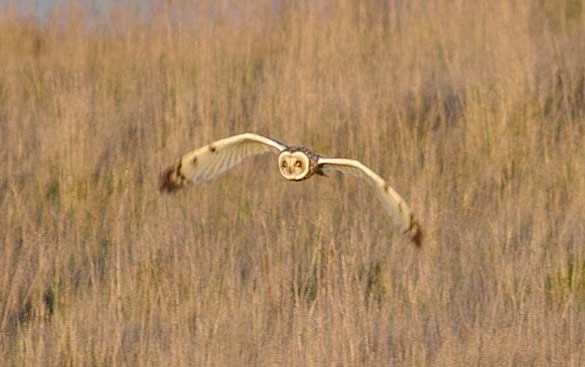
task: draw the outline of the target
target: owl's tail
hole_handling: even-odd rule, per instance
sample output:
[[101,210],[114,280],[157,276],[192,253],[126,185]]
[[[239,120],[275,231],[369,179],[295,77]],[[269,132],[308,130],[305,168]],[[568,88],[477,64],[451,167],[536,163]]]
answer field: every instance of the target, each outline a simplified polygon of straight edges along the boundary
[[171,193],[176,191],[184,186],[185,179],[181,172],[181,165],[180,164],[176,167],[171,167],[167,169],[162,173],[160,183],[160,191],[164,193]]

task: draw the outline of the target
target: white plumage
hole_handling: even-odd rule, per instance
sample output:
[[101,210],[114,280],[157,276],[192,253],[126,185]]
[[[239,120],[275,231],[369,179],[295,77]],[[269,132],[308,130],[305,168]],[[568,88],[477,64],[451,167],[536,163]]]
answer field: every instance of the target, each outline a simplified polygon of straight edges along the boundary
[[248,157],[271,151],[278,155],[278,168],[282,176],[288,180],[299,181],[307,179],[315,174],[323,175],[325,171],[333,170],[361,178],[374,187],[395,228],[408,237],[419,247],[422,241],[422,232],[409,207],[399,194],[378,175],[366,166],[356,160],[321,157],[316,153],[305,147],[288,146],[277,141],[257,134],[245,133],[216,141],[184,155],[176,166],[166,170],[163,176],[161,191],[172,192],[182,187],[189,182],[197,183],[210,180],[225,172]]

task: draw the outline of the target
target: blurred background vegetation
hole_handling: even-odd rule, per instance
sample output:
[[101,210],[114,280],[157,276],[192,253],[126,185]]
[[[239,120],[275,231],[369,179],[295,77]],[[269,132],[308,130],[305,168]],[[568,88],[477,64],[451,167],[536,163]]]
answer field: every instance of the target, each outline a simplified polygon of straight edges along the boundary
[[[409,0],[319,1],[174,1],[136,2],[0,2],[0,361],[7,366],[37,365],[354,366],[576,366],[585,365],[585,20],[582,0],[488,1]],[[325,155],[357,158],[382,175],[406,198],[426,229],[426,245],[418,251],[393,233],[372,192],[350,177],[336,176],[295,184],[282,180],[268,156],[251,159],[211,184],[196,186],[170,197],[157,193],[159,173],[189,150],[220,138],[247,131],[261,133],[292,144],[305,144]]]

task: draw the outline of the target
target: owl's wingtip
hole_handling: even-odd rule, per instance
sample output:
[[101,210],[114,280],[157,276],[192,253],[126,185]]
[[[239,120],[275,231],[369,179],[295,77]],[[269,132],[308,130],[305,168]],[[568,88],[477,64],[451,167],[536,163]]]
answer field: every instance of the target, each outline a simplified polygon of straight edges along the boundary
[[414,234],[411,238],[412,242],[419,248],[422,247],[423,235],[423,233],[418,224],[417,222],[414,229],[415,230]]
[[172,167],[166,169],[161,175],[160,184],[159,189],[161,193],[172,193],[176,191],[181,188],[182,184],[177,180],[177,176],[175,173],[176,169]]
[[410,239],[418,248],[422,247],[423,237],[423,233],[418,222],[414,219],[412,215],[411,214],[410,224],[408,229],[404,232]]

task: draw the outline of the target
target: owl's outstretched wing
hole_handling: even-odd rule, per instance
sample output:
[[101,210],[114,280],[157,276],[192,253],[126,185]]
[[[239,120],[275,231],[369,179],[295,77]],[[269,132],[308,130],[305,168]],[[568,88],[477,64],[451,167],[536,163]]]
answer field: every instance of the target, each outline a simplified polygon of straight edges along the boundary
[[410,209],[402,197],[383,179],[369,168],[358,161],[349,159],[319,158],[318,164],[321,169],[326,170],[335,170],[343,173],[352,175],[363,179],[375,187],[387,212],[391,218],[393,225],[412,240],[417,246],[421,246],[422,242],[422,232]]
[[180,188],[189,181],[196,183],[210,180],[220,175],[240,162],[244,159],[251,156],[271,151],[276,153],[282,151],[286,146],[272,139],[260,135],[249,133],[245,133],[216,141],[184,155],[176,166],[167,169],[163,174],[160,189],[165,192],[172,192]]

